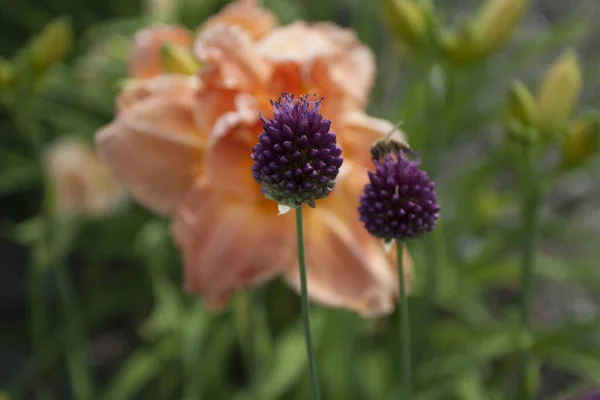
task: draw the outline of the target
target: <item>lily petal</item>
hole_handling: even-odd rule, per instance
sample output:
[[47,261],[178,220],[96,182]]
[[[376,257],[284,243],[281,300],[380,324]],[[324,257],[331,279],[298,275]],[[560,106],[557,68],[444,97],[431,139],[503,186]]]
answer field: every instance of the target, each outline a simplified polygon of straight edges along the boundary
[[[271,73],[271,65],[256,52],[254,42],[248,33],[237,25],[231,25],[220,23],[211,28],[204,31],[199,35],[194,45],[194,51],[198,58],[204,63],[200,77],[205,82],[210,82],[223,88],[253,91],[267,81]],[[212,76],[211,80],[204,78],[204,73]]]
[[[307,268],[308,290],[311,300],[333,307],[342,307],[355,311],[364,316],[373,317],[389,313],[394,309],[393,298],[399,290],[391,261],[385,254],[380,244],[358,231],[350,229],[346,222],[329,211],[317,208],[313,216],[306,218],[305,236]],[[294,289],[299,290],[300,285],[297,267],[288,270],[285,274],[285,279]]]
[[232,197],[212,188],[204,179],[197,181],[178,208],[173,221],[172,232],[175,242],[182,253],[185,271],[185,287],[188,292],[202,294],[206,301],[215,308],[224,307],[231,293],[266,281],[283,271],[289,264],[294,255],[294,239],[291,215],[277,216],[277,204],[273,201],[271,213],[266,213],[239,202],[236,197]]
[[260,1],[254,0],[237,0],[227,5],[217,14],[207,19],[199,28],[199,32],[204,31],[220,23],[224,23],[239,26],[248,32],[253,39],[257,39],[263,36],[276,26],[278,23],[277,17],[270,11],[260,6]]
[[[380,240],[370,235],[359,220],[358,211],[359,197],[368,178],[367,169],[346,159],[344,172],[339,178],[330,196],[319,202],[314,210],[305,210],[307,225],[305,233],[307,260],[311,260],[308,266],[309,294],[313,300],[330,306],[347,308],[355,311],[364,316],[377,316],[391,312],[394,307],[394,298],[398,293],[398,283],[395,259],[396,251],[386,252]],[[404,268],[409,288],[412,274],[412,262],[408,250],[404,249]],[[287,280],[298,289],[297,273],[290,271],[286,273]]]
[[354,32],[349,29],[341,28],[329,23],[321,23],[309,25],[304,22],[296,22],[289,25],[276,28],[258,42],[257,47],[258,53],[274,63],[275,67],[284,64],[294,63],[300,66],[301,80],[305,82],[310,81],[315,87],[319,88],[318,92],[326,96],[331,93],[339,92],[352,99],[360,106],[365,106],[375,75],[375,63],[372,51],[361,43]]
[[340,27],[331,23],[322,22],[314,25],[314,29],[318,31],[336,45],[337,51],[333,57],[319,57],[316,61],[313,74],[318,75],[320,69],[328,78],[324,85],[328,83],[335,86],[339,90],[343,90],[363,108],[366,104],[375,79],[376,69],[375,58],[372,50],[360,42],[355,32],[349,29]]
[[191,48],[193,41],[192,33],[184,27],[175,25],[153,25],[136,33],[133,39],[133,46],[130,57],[129,64],[130,75],[135,78],[152,78],[164,72],[162,62],[162,46],[165,44],[171,44],[184,47],[188,49]]
[[250,169],[253,163],[251,158],[252,148],[258,141],[258,136],[262,129],[253,97],[249,95],[239,95],[236,99],[236,110],[224,114],[217,122],[214,127],[213,132],[207,145],[205,168],[206,178],[214,187],[236,195],[242,200],[249,203],[253,203],[257,201],[265,201],[260,191],[260,185],[252,178]]
[[159,214],[169,214],[185,194],[196,178],[202,174],[203,154],[207,135],[197,129],[194,120],[193,99],[195,88],[192,80],[182,77],[188,85],[181,84],[182,91],[159,91],[121,112],[114,121],[97,132],[96,137],[97,150],[110,167],[117,178],[125,184],[140,203]]
[[173,75],[167,74],[165,75],[160,75],[154,78],[145,80],[133,80],[120,94],[116,100],[117,104],[117,113],[121,113],[141,102],[149,99],[162,97],[167,98],[184,97],[186,101],[191,101],[190,96],[201,90],[202,86],[201,82],[195,77],[186,77],[179,75]]

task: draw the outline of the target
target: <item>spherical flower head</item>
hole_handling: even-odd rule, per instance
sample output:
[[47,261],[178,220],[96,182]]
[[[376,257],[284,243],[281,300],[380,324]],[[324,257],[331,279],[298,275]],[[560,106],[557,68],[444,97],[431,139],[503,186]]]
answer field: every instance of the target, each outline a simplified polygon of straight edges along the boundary
[[360,219],[364,224],[366,229],[373,235],[382,238],[387,242],[396,239],[402,241],[419,236],[434,229],[440,208],[438,204],[434,183],[425,172],[420,170],[418,156],[407,147],[391,151],[384,155],[379,160],[375,159],[376,172],[369,172],[370,183],[366,184],[360,199],[359,213]]
[[331,121],[323,118],[319,112],[322,99],[313,101],[307,95],[296,98],[291,94],[284,93],[276,102],[271,101],[274,111],[274,116],[270,121],[260,116],[263,126],[263,131],[259,136],[259,142],[252,150],[252,157],[254,164],[251,169],[253,178],[264,187],[262,191],[267,198],[277,201],[281,205],[293,208],[298,207],[305,203],[314,208],[316,200],[324,198],[331,192],[343,161],[341,156],[342,150],[338,147],[335,133],[329,132]]

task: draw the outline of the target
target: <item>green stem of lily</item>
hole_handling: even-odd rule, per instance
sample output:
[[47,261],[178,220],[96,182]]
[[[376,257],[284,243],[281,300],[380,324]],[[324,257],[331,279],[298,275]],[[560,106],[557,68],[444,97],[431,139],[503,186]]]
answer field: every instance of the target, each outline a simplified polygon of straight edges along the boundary
[[[534,157],[531,146],[526,146],[520,159],[522,163],[520,172],[522,201],[522,212],[523,224],[521,241],[522,245],[520,301],[520,312],[522,328],[527,338],[531,337],[531,315],[534,269],[536,250],[536,241],[538,228],[539,190],[535,175]],[[532,386],[528,384],[527,376],[531,366],[531,353],[528,348],[524,348],[519,356],[519,399],[526,400],[532,399],[534,395]]]
[[412,398],[412,375],[411,364],[410,341],[410,328],[408,304],[406,291],[405,276],[403,268],[403,250],[404,246],[402,242],[397,242],[397,265],[399,278],[400,296],[400,307],[401,339],[401,356],[403,367],[402,373],[403,389],[400,393],[403,393],[402,399],[409,400]]
[[316,400],[320,400],[321,398],[316,368],[316,364],[310,326],[310,312],[308,296],[306,270],[306,266],[304,246],[303,227],[302,206],[295,208],[298,249],[299,268],[301,288],[301,300],[303,324],[305,336],[308,360],[310,380],[313,397]]

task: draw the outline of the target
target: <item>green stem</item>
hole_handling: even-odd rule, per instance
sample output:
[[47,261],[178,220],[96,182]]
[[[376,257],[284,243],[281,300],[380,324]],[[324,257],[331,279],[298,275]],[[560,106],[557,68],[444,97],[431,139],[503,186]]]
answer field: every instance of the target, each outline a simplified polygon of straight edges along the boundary
[[[520,174],[521,181],[522,209],[522,216],[523,222],[521,243],[522,243],[520,302],[520,313],[522,328],[527,337],[531,337],[531,315],[534,268],[536,249],[536,241],[538,226],[539,190],[535,175],[534,157],[530,146],[525,146],[521,159],[522,164]],[[519,398],[523,400],[533,399],[533,388],[527,383],[527,376],[531,366],[531,354],[529,349],[524,348],[519,357]]]
[[72,285],[63,265],[57,265],[55,269],[55,277],[64,312],[66,332],[68,338],[65,349],[65,356],[71,382],[72,391],[75,398],[83,400],[88,400],[93,398],[93,385],[88,361],[86,357],[81,315],[76,304],[75,294]]
[[239,343],[242,349],[244,366],[247,371],[251,397],[253,399],[260,399],[257,385],[258,381],[257,377],[258,373],[258,359],[255,346],[256,340],[255,335],[256,327],[254,298],[255,296],[254,291],[258,289],[251,289],[244,293],[240,293],[235,304],[235,323],[237,327]]
[[412,377],[411,364],[410,341],[410,329],[409,314],[404,272],[403,267],[403,243],[398,241],[396,246],[397,250],[397,265],[399,278],[400,296],[400,312],[401,334],[401,357],[403,365],[402,377],[403,385],[403,391],[400,392],[405,394],[401,398],[405,400],[410,400],[412,397]]
[[295,208],[298,249],[299,268],[301,288],[301,300],[303,324],[305,336],[308,360],[310,379],[313,397],[316,400],[320,400],[321,398],[316,368],[316,364],[310,326],[310,312],[308,296],[304,244],[302,207]]

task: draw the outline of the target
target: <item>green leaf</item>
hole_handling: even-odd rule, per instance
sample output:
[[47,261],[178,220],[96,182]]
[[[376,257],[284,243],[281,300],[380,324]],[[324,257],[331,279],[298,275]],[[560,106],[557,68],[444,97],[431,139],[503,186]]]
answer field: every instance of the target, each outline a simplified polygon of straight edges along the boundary
[[129,400],[133,398],[148,384],[158,377],[162,371],[166,368],[168,361],[176,354],[176,342],[172,338],[168,338],[151,347],[143,348],[139,349],[132,353],[119,370],[101,398],[105,400]]
[[593,318],[587,321],[571,323],[565,325],[557,328],[544,331],[537,333],[533,350],[540,353],[544,352],[546,348],[552,348],[567,343],[573,346],[580,346],[577,348],[582,349],[592,345],[600,345],[600,318]]
[[181,340],[182,344],[180,349],[182,362],[186,375],[184,390],[184,399],[194,400],[202,397],[203,386],[205,377],[202,374],[202,368],[204,365],[202,358],[202,350],[212,324],[211,318],[204,309],[200,299],[196,299],[182,325]]
[[[308,368],[304,335],[301,322],[300,320],[287,330],[280,339],[276,341],[273,360],[270,370],[260,382],[260,392],[264,395],[266,399],[277,399],[284,395],[293,385],[297,383],[306,372]],[[325,312],[322,310],[314,310],[311,314],[311,327],[314,345],[317,346],[321,339],[325,323]]]
[[481,377],[479,373],[473,372],[465,375],[457,379],[456,388],[457,398],[464,400],[484,400],[488,398]]
[[548,362],[556,365],[588,378],[596,384],[600,386],[600,349],[590,349],[586,352],[579,349],[568,347],[558,347],[545,348],[541,356]]
[[466,342],[463,347],[455,350],[449,354],[439,355],[433,360],[423,364],[419,376],[420,386],[427,386],[432,382],[442,378],[472,371],[477,369],[493,360],[511,353],[518,349],[518,345],[515,332],[511,331],[502,331],[500,332],[480,332],[477,340]]
[[[39,170],[34,162],[23,160],[23,162],[14,162],[3,159],[3,166],[0,170],[0,197],[8,195],[16,192],[33,188],[41,184],[41,178]],[[0,158],[4,157],[6,153],[2,152]]]

